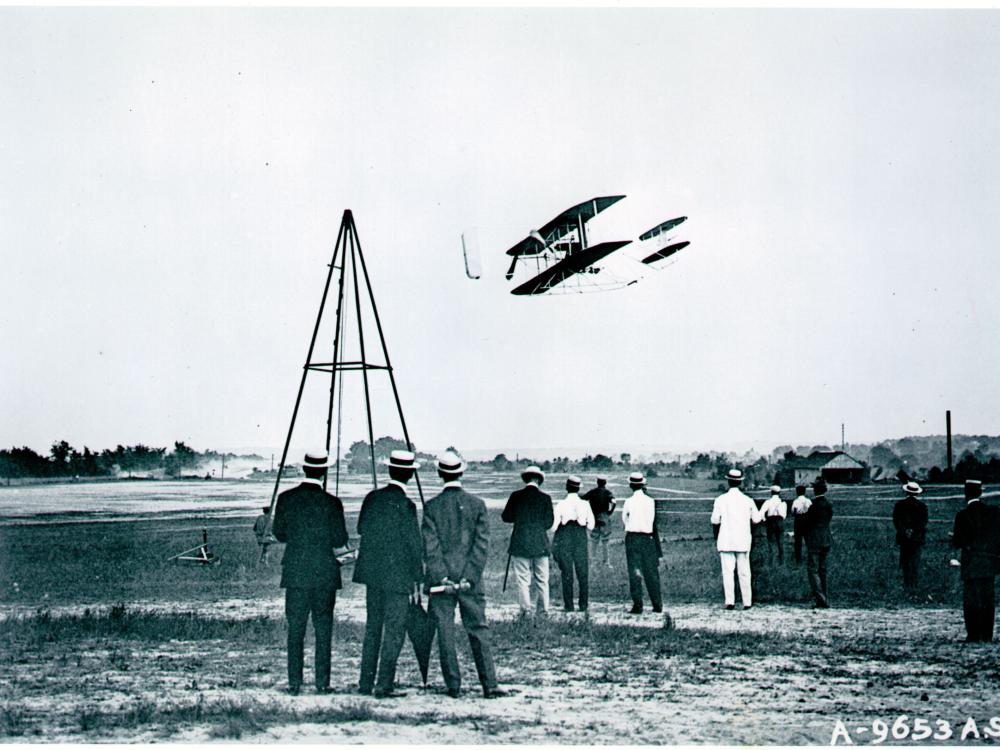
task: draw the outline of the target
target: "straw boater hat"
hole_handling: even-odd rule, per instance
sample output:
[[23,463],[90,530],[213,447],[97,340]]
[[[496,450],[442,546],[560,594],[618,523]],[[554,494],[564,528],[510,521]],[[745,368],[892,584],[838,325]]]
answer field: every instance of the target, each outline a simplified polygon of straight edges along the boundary
[[573,475],[567,477],[566,484],[567,482],[567,489],[574,491],[579,490],[581,483],[580,477]]
[[726,477],[728,480],[739,481],[741,482],[743,479],[743,473],[740,469],[733,468],[728,471]]
[[646,484],[646,480],[644,476],[641,472],[632,472],[629,476],[629,485],[638,485],[643,486]]
[[923,490],[917,482],[913,481],[909,481],[904,485],[903,489],[906,494],[911,495],[917,495],[922,494]]
[[972,488],[981,488],[982,484],[981,480],[971,479],[965,479],[965,486]]
[[438,471],[442,473],[453,474],[460,474],[464,473],[466,466],[465,462],[453,452],[447,452],[438,457],[437,464]]
[[607,482],[607,476],[603,474],[599,474],[597,475],[596,476],[596,481],[599,482]]
[[327,468],[334,464],[329,459],[329,455],[325,452],[310,452],[305,454],[303,465],[304,468]]
[[773,494],[777,494],[781,492],[781,487],[777,485],[772,485],[770,488],[770,492]]
[[410,469],[415,470],[420,468],[421,464],[415,460],[415,455],[412,451],[402,450],[392,450],[388,460],[384,460],[383,464],[389,467],[393,467],[403,469]]
[[533,476],[538,478],[540,482],[544,482],[544,473],[538,466],[532,465],[524,469],[521,473],[521,477],[523,481],[527,482],[529,477]]

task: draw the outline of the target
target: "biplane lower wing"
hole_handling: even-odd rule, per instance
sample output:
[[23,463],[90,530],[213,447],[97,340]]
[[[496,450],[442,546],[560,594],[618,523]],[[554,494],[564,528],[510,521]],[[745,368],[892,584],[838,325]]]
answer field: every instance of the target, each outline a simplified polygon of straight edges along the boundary
[[644,258],[642,262],[648,265],[665,259],[688,246],[691,242],[685,241],[666,246]]
[[536,276],[512,290],[513,295],[533,295],[542,294],[576,274],[583,272],[590,266],[619,249],[630,243],[627,241],[611,241],[598,244],[568,255]]

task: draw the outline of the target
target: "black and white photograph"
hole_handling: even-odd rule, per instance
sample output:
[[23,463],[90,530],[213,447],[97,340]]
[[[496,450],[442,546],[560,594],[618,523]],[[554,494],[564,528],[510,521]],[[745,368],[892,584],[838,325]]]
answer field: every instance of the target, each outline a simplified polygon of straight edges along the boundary
[[997,746],[1000,740],[1000,649],[995,619],[1000,549],[1000,8],[338,6],[48,5],[0,6],[0,743],[237,743],[414,745]]

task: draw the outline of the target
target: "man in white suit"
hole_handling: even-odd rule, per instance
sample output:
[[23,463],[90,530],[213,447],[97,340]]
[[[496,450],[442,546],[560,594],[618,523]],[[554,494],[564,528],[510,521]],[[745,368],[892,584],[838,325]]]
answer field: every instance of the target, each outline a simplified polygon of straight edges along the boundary
[[744,473],[738,469],[731,469],[727,474],[729,490],[715,499],[711,519],[720,557],[726,609],[733,610],[735,605],[735,588],[734,571],[739,577],[743,608],[748,610],[752,605],[751,575],[748,555],[751,547],[751,523],[760,523],[763,519],[763,514],[751,499],[740,491]]

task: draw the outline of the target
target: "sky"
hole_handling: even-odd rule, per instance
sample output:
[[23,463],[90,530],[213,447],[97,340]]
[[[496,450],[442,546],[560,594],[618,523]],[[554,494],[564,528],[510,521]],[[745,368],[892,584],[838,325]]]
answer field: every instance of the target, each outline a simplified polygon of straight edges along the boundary
[[[4,8],[0,15],[0,446],[171,444],[177,439],[203,450],[283,445],[343,211],[353,210],[410,435],[418,448],[545,453],[580,449],[648,451],[839,443],[843,423],[849,443],[942,432],[947,408],[956,433],[1000,433],[1000,295],[996,294],[1000,191],[1000,13],[993,11],[666,9]],[[621,291],[531,298],[510,296],[504,250],[563,209],[596,195],[630,196],[591,224],[595,233],[625,240],[671,216],[690,216],[679,237],[692,242],[669,268]],[[327,419],[322,375],[310,375],[292,445],[318,446]],[[372,374],[374,434],[401,435],[387,377]],[[344,442],[365,436],[359,379],[345,386]],[[484,277],[473,281],[464,274],[461,234],[476,228]]]

